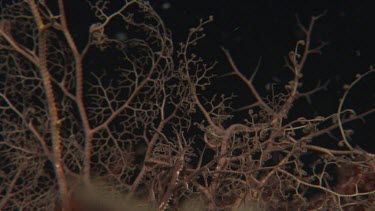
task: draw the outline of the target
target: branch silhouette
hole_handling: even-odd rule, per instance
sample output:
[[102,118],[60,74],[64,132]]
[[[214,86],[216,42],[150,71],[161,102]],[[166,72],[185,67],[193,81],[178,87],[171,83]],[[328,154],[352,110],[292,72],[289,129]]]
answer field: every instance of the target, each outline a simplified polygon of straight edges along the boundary
[[[295,102],[304,97],[309,97],[327,86],[318,84],[315,89],[302,92],[303,72],[310,54],[320,54],[326,43],[312,46],[314,25],[325,15],[313,16],[306,27],[297,19],[298,24],[306,38],[297,42],[286,58],[286,75],[292,73],[289,81],[281,81],[279,85],[284,89],[273,89],[264,97],[254,84],[259,66],[248,76],[238,68],[229,51],[222,48],[231,70],[220,77],[215,74],[217,62],[207,63],[197,53],[198,44],[205,36],[203,27],[214,20],[211,16],[206,20],[201,19],[196,27],[191,28],[185,41],[174,47],[171,32],[146,0],[126,0],[121,7],[113,6],[108,0],[87,1],[94,17],[87,29],[88,38],[79,40],[70,27],[66,5],[60,0],[54,5],[45,1],[29,0],[2,3],[0,26],[0,210],[7,210],[125,210],[173,210],[182,209],[192,202],[203,206],[195,209],[221,210],[251,207],[261,210],[345,210],[374,208],[375,184],[375,155],[355,146],[350,141],[352,132],[347,123],[368,118],[375,111],[373,107],[361,113],[345,108],[345,101],[358,83],[368,79],[375,71],[372,67],[348,84],[336,112],[326,116],[290,118]],[[216,78],[238,80],[254,98],[254,102],[236,110],[234,104],[236,96],[220,93],[211,85]],[[113,39],[110,34],[112,25],[119,25],[126,33],[126,39]],[[207,89],[214,90],[212,95]],[[322,144],[322,140],[330,144]]]

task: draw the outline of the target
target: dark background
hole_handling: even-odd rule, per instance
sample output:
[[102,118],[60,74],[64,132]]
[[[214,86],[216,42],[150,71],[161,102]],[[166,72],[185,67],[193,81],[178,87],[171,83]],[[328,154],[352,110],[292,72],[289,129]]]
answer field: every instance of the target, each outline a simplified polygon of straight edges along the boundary
[[[311,17],[327,12],[325,16],[318,21],[313,32],[312,45],[327,41],[329,45],[322,49],[322,55],[311,55],[304,67],[301,92],[308,91],[314,88],[319,81],[323,83],[329,81],[328,89],[311,96],[312,104],[308,104],[304,98],[296,102],[290,115],[291,119],[301,117],[312,118],[317,115],[329,115],[337,111],[339,100],[344,93],[342,87],[354,80],[357,73],[362,74],[368,70],[370,65],[375,63],[375,32],[374,28],[375,16],[371,1],[340,1],[336,0],[324,1],[311,0],[295,1],[264,0],[260,1],[240,0],[149,0],[151,4],[164,21],[167,27],[171,29],[176,48],[178,43],[185,41],[190,27],[196,26],[201,18],[207,19],[210,15],[214,15],[214,21],[205,27],[206,38],[200,42],[196,51],[201,56],[208,62],[219,61],[215,70],[218,75],[227,73],[231,70],[220,47],[228,49],[240,70],[246,75],[250,75],[261,56],[262,60],[255,82],[256,87],[261,94],[267,94],[265,90],[266,85],[280,81],[284,83],[292,79],[292,75],[284,67],[284,58],[295,46],[296,41],[304,38],[302,32],[297,26],[297,15],[303,24],[307,25]],[[365,112],[374,107],[375,97],[375,74],[373,73],[353,88],[345,102],[344,108],[353,108],[358,113]],[[254,101],[253,97],[239,80],[229,78],[218,78],[208,92],[213,93],[229,93],[233,92],[238,96],[234,101],[233,108],[239,108]],[[68,16],[68,21],[72,30],[77,36],[88,29],[92,17],[85,1],[65,0]],[[366,119],[366,125],[359,121],[344,127],[354,127],[353,144],[358,144],[363,148],[369,151],[375,152],[375,114],[371,114]],[[112,0],[113,4],[121,5],[122,0]],[[113,29],[112,34],[125,33],[120,30]]]

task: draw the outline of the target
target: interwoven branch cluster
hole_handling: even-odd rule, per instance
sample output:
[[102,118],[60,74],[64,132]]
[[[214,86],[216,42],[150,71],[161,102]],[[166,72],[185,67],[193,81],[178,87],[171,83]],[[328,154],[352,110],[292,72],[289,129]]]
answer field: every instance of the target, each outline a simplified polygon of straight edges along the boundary
[[[58,0],[56,5],[50,1],[27,0],[15,0],[1,4],[0,25],[0,210],[88,210],[93,207],[105,210],[183,209],[186,205],[199,204],[195,209],[224,210],[249,207],[259,210],[332,210],[375,209],[375,155],[355,146],[349,141],[353,132],[348,123],[373,116],[374,107],[362,112],[346,107],[345,102],[355,85],[371,78],[375,71],[372,67],[345,86],[344,94],[335,113],[325,116],[290,118],[297,101],[324,89],[327,84],[303,92],[304,68],[310,55],[320,53],[325,44],[311,46],[314,25],[325,15],[313,16],[308,25],[298,24],[305,37],[299,40],[287,56],[285,74],[291,76],[289,81],[280,81],[278,91],[270,86],[270,92],[263,96],[254,85],[258,68],[253,69],[249,76],[237,67],[228,50],[222,49],[231,69],[227,74],[217,76],[216,62],[208,63],[197,54],[198,43],[205,37],[204,26],[213,21],[213,17],[199,21],[196,27],[190,29],[186,40],[175,47],[171,32],[146,0],[125,0],[122,6],[115,6],[104,0],[88,1],[88,7],[96,18],[87,29],[88,38],[77,38],[67,19],[68,9],[63,0]],[[239,109],[235,102],[235,94],[219,93],[211,83],[218,78],[243,84],[253,102]],[[124,40],[111,37],[111,28],[114,24],[126,33]]]

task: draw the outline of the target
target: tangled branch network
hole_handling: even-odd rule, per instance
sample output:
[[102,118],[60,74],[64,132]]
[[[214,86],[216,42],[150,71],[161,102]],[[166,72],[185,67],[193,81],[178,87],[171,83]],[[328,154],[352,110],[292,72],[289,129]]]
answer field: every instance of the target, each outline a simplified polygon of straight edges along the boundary
[[[370,80],[375,71],[372,67],[355,78],[345,89],[336,112],[326,116],[290,118],[298,101],[324,89],[326,85],[302,93],[303,72],[309,55],[320,53],[325,44],[311,46],[314,25],[323,15],[312,17],[308,25],[298,23],[305,36],[286,57],[286,75],[290,75],[290,81],[280,82],[278,92],[273,89],[263,96],[254,85],[258,68],[253,69],[249,77],[237,67],[228,50],[222,49],[232,70],[218,77],[230,80],[237,80],[244,84],[252,102],[241,109],[235,109],[235,94],[227,95],[216,90],[211,84],[218,78],[216,74],[217,62],[207,63],[196,54],[198,43],[205,37],[204,26],[213,21],[212,17],[200,21],[196,27],[191,28],[185,41],[174,47],[171,32],[146,0],[124,0],[122,7],[103,0],[88,1],[94,20],[79,40],[70,26],[67,10],[63,0],[58,0],[56,5],[48,1],[36,0],[1,1],[0,38],[0,210],[129,210],[183,210],[197,204],[196,210],[233,210],[243,208],[263,210],[375,210],[375,155],[355,146],[349,141],[353,131],[347,123],[371,117],[374,107],[360,113],[346,107],[345,103],[355,86],[365,80]],[[126,39],[112,39],[109,33],[114,24],[127,32]]]

